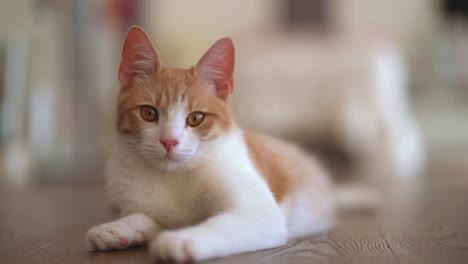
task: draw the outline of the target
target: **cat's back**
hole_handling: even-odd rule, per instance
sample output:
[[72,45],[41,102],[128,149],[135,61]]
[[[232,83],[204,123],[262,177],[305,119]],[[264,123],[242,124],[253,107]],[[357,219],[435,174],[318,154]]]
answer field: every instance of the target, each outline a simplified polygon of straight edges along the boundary
[[316,182],[320,185],[328,180],[324,176],[324,172],[318,160],[295,145],[264,134],[247,130],[244,133],[245,141],[248,148],[249,155],[254,163],[256,168],[268,184],[277,201],[281,202],[284,197],[296,187],[304,183]]

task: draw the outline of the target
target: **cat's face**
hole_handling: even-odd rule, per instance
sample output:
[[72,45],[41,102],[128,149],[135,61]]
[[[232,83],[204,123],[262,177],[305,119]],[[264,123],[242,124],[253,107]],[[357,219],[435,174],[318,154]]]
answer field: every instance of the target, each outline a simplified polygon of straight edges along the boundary
[[119,80],[121,84],[118,107],[117,126],[124,149],[129,159],[141,160],[162,170],[170,171],[190,165],[218,137],[228,132],[233,127],[233,120],[230,109],[226,101],[232,90],[232,75],[234,60],[234,51],[231,40],[223,39],[214,44],[201,59],[196,66],[190,69],[181,69],[162,66],[155,50],[144,32],[139,28],[134,27],[130,30],[127,36],[122,53],[122,59],[119,72]]

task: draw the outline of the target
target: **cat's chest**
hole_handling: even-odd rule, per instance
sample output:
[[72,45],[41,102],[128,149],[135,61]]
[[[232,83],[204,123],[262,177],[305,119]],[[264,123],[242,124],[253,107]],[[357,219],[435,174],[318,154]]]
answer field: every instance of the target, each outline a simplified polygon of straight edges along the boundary
[[225,199],[215,184],[204,177],[197,175],[151,175],[143,177],[136,177],[129,181],[122,182],[121,190],[125,193],[121,193],[119,198],[121,209],[128,212],[133,211],[143,212],[153,217],[166,228],[176,228],[195,224],[204,220],[210,215],[214,213],[221,208]]

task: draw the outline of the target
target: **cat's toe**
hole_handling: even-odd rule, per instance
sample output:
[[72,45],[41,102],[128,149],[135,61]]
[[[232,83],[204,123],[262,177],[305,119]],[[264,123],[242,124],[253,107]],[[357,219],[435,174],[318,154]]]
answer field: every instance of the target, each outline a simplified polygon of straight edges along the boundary
[[115,250],[122,249],[127,247],[131,244],[133,236],[132,232],[127,228],[120,225],[104,224],[92,228],[87,235],[88,246],[90,250]]
[[168,231],[162,233],[152,241],[149,248],[150,252],[150,256],[155,260],[162,261],[174,261],[179,263],[192,262],[198,260],[196,252],[195,244],[192,238],[183,234],[182,232],[176,232]]
[[118,239],[108,232],[102,227],[98,226],[93,228],[88,232],[87,236],[88,246],[90,250],[104,250],[111,249],[118,240]]

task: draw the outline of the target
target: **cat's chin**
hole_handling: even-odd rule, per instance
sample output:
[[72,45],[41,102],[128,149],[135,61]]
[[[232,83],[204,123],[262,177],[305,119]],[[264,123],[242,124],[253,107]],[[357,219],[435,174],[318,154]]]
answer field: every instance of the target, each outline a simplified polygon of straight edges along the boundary
[[175,172],[188,169],[193,166],[191,160],[181,160],[171,157],[163,157],[165,158],[156,159],[149,162],[153,168],[154,168],[160,171],[169,172]]

